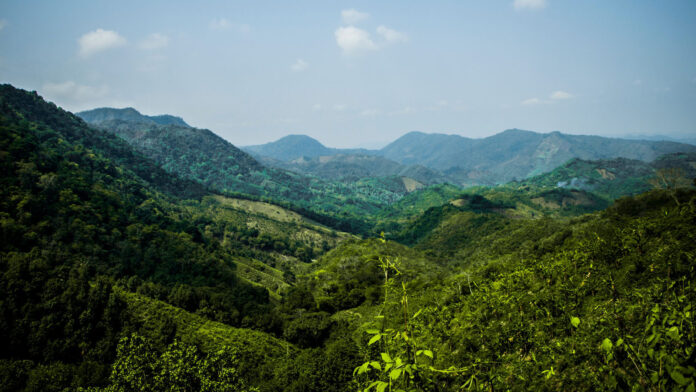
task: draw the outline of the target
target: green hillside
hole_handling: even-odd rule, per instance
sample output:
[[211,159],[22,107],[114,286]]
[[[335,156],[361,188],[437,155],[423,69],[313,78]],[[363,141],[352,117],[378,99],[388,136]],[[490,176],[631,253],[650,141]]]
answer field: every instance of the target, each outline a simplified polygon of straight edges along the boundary
[[[689,154],[668,155],[653,162],[657,189],[609,202],[604,194],[537,183],[461,189],[444,183],[401,194],[402,177],[364,178],[351,183],[324,182],[320,200],[335,200],[331,216],[311,212],[287,199],[281,203],[211,190],[193,178],[179,179],[165,163],[199,162],[212,173],[226,170],[214,167],[224,156],[207,162],[200,149],[191,161],[152,160],[143,155],[147,142],[137,149],[110,132],[89,127],[83,121],[28,92],[6,85],[0,87],[0,258],[0,391],[325,391],[600,390],[693,391],[696,387],[696,321],[692,304],[696,303],[696,198]],[[170,141],[181,153],[190,137],[214,141],[214,135],[184,126],[149,124],[147,130],[125,127],[134,133],[172,130],[172,135],[158,134],[162,154]],[[619,169],[578,161],[552,172],[564,175],[581,173],[620,174]],[[330,228],[324,221],[337,217],[368,231],[384,230],[385,234],[364,238]],[[626,161],[625,173],[643,173],[638,166]],[[660,173],[681,176],[675,182]]]
[[581,189],[597,194],[609,200],[613,200],[628,195],[635,195],[646,191],[655,187],[650,183],[659,169],[677,169],[680,176],[687,180],[696,176],[696,153],[675,153],[661,156],[651,162],[645,162],[621,158],[608,160],[589,161],[578,159],[571,160],[550,172],[524,180],[520,184],[551,188]]
[[423,184],[429,185],[453,181],[437,171],[418,165],[403,165],[391,160],[375,155],[351,154],[339,153],[341,154],[323,155],[311,158],[305,157],[298,158],[291,161],[282,161],[257,155],[259,161],[266,165],[315,176],[328,180],[353,181],[371,177],[388,177],[395,176],[412,178]]
[[380,150],[378,154],[404,164],[419,164],[442,172],[449,177],[456,179],[461,185],[494,185],[523,179],[550,171],[571,159],[595,160],[620,157],[649,162],[664,154],[675,153],[692,153],[696,151],[696,146],[677,142],[615,139],[596,136],[570,135],[554,132],[546,134],[512,129],[481,139],[470,139],[455,135],[429,134],[414,132],[407,134]]
[[[208,193],[204,188],[168,175],[156,178],[159,168],[113,136],[87,127],[80,120],[41,100],[38,96],[5,85],[0,96],[0,154],[2,158],[0,290],[1,335],[8,338],[0,362],[0,376],[9,389],[60,390],[69,386],[104,384],[113,361],[118,359],[118,342],[134,333],[153,340],[147,344],[157,353],[180,338],[209,353],[221,342],[234,342],[228,326],[251,328],[283,336],[284,318],[270,299],[287,290],[295,271],[304,271],[300,265],[347,237],[274,205],[266,207],[272,214],[252,210],[246,200],[237,202]],[[177,194],[190,195],[189,185],[201,199],[180,199]],[[121,166],[104,154],[122,153]],[[144,180],[130,165],[139,169],[152,168]],[[198,315],[186,321],[189,313]]]
[[262,165],[248,154],[210,131],[179,125],[161,125],[151,121],[142,121],[139,113],[128,116],[113,116],[109,114],[115,109],[99,109],[80,114],[94,126],[122,138],[142,154],[151,159],[169,173],[197,182],[217,191],[263,199],[324,217],[321,222],[336,229],[363,234],[370,231],[370,225],[362,222],[380,209],[408,193],[413,187],[402,185],[398,187],[389,186],[389,180],[370,180],[346,183],[309,176]]

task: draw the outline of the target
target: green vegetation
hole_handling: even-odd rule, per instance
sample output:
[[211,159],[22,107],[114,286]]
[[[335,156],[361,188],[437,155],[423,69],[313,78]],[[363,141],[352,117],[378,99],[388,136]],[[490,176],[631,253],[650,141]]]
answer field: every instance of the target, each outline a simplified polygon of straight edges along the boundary
[[596,160],[608,157],[622,157],[645,162],[650,162],[665,154],[696,152],[696,146],[672,142],[617,139],[596,136],[570,135],[557,132],[543,134],[515,129],[510,129],[495,135],[480,139],[469,139],[457,135],[427,134],[416,132],[408,133],[379,151],[379,155],[403,164],[419,164],[441,172],[461,185],[494,185],[522,179],[548,172],[570,160],[579,157],[586,160]]
[[[611,202],[587,190],[548,186],[541,182],[464,189],[442,184],[394,197],[401,177],[387,177],[321,185],[334,192],[316,200],[338,200],[331,215],[308,211],[305,206],[216,192],[191,180],[180,180],[109,132],[87,127],[82,121],[29,93],[6,85],[0,87],[0,331],[0,391],[353,391],[568,390],[695,390],[696,294],[696,192],[685,168],[692,156],[680,153],[654,162],[653,190]],[[366,239],[332,229],[339,222],[365,233],[386,230],[386,234]],[[150,126],[193,129],[173,118],[156,118]],[[584,161],[561,167],[552,176],[570,168],[587,168]]]
[[634,195],[644,192],[653,188],[651,180],[659,170],[672,169],[679,170],[685,179],[696,177],[696,153],[675,153],[661,156],[649,163],[625,158],[592,161],[577,159],[573,159],[569,161],[550,172],[524,180],[520,184],[537,187],[574,189],[589,191],[608,200],[612,201],[623,196]]
[[335,153],[331,155],[321,155],[313,158],[303,157],[287,162],[261,156],[257,158],[263,163],[272,167],[276,167],[319,177],[328,180],[339,180],[345,182],[351,182],[366,178],[377,177],[401,177],[412,178],[422,184],[432,184],[443,183],[451,180],[437,171],[418,165],[407,166],[379,156],[374,155]]
[[229,195],[269,202],[293,209],[335,229],[360,234],[370,233],[371,224],[364,222],[383,207],[399,199],[410,191],[399,178],[396,187],[393,178],[375,179],[353,182],[331,181],[262,165],[248,154],[208,130],[198,129],[176,123],[163,125],[147,117],[129,111],[112,113],[113,109],[99,109],[91,112],[82,112],[82,116],[93,125],[123,139],[143,155],[151,159],[168,172],[182,178],[188,179]]

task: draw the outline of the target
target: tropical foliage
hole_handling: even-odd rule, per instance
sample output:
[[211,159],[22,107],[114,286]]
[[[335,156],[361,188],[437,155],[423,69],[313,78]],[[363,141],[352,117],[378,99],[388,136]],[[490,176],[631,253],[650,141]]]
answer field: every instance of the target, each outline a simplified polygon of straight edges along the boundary
[[[696,192],[688,172],[668,165],[657,167],[653,190],[612,202],[588,191],[516,183],[505,186],[460,189],[445,184],[417,190],[383,210],[346,202],[378,181],[387,190],[391,179],[356,180],[352,192],[341,195],[346,213],[319,214],[293,205],[289,199],[272,204],[253,196],[235,197],[174,176],[113,134],[96,129],[33,94],[7,85],[0,87],[0,331],[0,391],[188,391],[356,391],[565,390],[695,390],[696,294]],[[333,220],[375,235],[364,238],[327,227],[321,220]],[[149,119],[159,125],[186,127],[173,118]],[[339,195],[347,183],[333,189]]]

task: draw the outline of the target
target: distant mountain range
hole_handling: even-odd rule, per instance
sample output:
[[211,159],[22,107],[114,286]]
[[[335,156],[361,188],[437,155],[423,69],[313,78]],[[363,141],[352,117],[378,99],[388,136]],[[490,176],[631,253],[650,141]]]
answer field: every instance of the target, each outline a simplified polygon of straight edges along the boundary
[[[546,134],[514,129],[485,138],[473,139],[456,135],[432,134],[417,132],[408,133],[380,150],[360,150],[359,154],[377,156],[405,165],[421,165],[437,173],[442,178],[460,185],[493,185],[526,178],[548,172],[574,158],[589,160],[610,159],[619,157],[649,162],[662,155],[679,152],[696,152],[696,146],[688,144],[669,141],[654,141],[607,138],[598,136],[570,135],[554,132]],[[266,157],[281,162],[265,161],[270,165],[281,166],[291,164],[300,157],[319,158],[311,169],[316,172],[321,172],[320,164],[337,166],[336,160],[320,157],[343,155],[342,161],[348,161],[347,155],[356,155],[355,150],[330,149],[310,137],[294,135],[265,145],[244,148],[261,158]]]
[[356,181],[362,178],[377,177],[388,177],[393,176],[411,178],[423,184],[428,185],[455,181],[439,172],[421,165],[405,165],[378,155],[377,151],[365,149],[342,149],[326,147],[317,140],[305,135],[288,135],[274,142],[262,145],[241,147],[265,165],[316,176],[325,179],[347,181]]
[[644,135],[631,134],[621,137],[627,139],[643,140],[658,141],[670,141],[689,144],[696,145],[696,137],[671,136],[655,135]]
[[592,161],[622,158],[648,163],[665,154],[682,153],[696,153],[696,146],[672,141],[623,139],[581,135],[571,135],[554,132],[545,134],[516,129],[511,129],[489,137],[476,139],[453,135],[410,132],[379,150],[331,148],[306,135],[290,135],[266,144],[238,148],[211,132],[191,127],[182,118],[169,115],[147,116],[132,108],[121,109],[101,108],[78,113],[86,122],[117,134],[160,163],[165,169],[214,187],[255,194],[284,193],[286,198],[291,194],[304,200],[312,197],[301,189],[306,186],[307,179],[292,178],[290,172],[317,177],[330,181],[354,182],[362,179],[391,177],[404,178],[404,184],[414,180],[418,185],[403,185],[413,190],[426,185],[449,182],[459,186],[492,185],[521,180],[549,172],[573,159]]

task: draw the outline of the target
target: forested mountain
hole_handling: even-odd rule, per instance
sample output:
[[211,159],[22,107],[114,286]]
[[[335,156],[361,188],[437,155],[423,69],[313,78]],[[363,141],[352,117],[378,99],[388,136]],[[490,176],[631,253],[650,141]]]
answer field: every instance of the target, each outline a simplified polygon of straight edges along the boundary
[[[208,130],[176,125],[162,125],[140,120],[138,116],[132,115],[115,118],[108,117],[110,110],[98,109],[94,111],[80,113],[86,120],[93,120],[92,125],[120,137],[144,155],[152,159],[169,173],[198,182],[218,191],[258,197],[281,204],[288,203],[304,212],[313,214],[324,223],[338,229],[359,233],[369,231],[369,226],[357,218],[363,219],[420,186],[415,180],[396,178],[368,179],[347,183],[305,175],[281,169],[264,166],[245,152]],[[412,172],[418,175],[418,168]],[[132,113],[131,109],[124,113]]]
[[100,108],[76,113],[78,117],[91,124],[102,124],[111,121],[119,121],[135,123],[167,125],[176,125],[186,127],[190,127],[182,118],[170,115],[147,116],[142,114],[135,109],[130,107],[121,109],[111,108]]
[[[348,237],[344,234],[332,232],[294,213],[261,203],[215,196],[200,186],[188,188],[189,183],[167,174],[120,139],[108,133],[87,127],[80,119],[42,100],[39,96],[5,85],[0,87],[0,155],[3,168],[0,211],[0,315],[0,335],[6,338],[0,359],[0,378],[3,390],[62,390],[66,387],[104,384],[109,375],[111,363],[124,351],[116,349],[120,339],[135,334],[147,340],[136,348],[165,349],[175,338],[207,349],[205,353],[186,351],[202,360],[215,353],[218,368],[190,363],[191,370],[206,371],[208,383],[226,381],[229,387],[254,379],[258,385],[271,381],[255,368],[237,364],[243,352],[253,356],[264,350],[266,362],[287,354],[292,345],[280,343],[267,333],[283,335],[283,316],[276,311],[272,294],[279,298],[303,264]],[[229,379],[221,371],[246,369],[246,373]],[[221,344],[237,346],[233,352],[221,352]],[[261,333],[231,327],[255,328]]]
[[288,162],[300,158],[314,158],[322,156],[326,156],[342,154],[367,154],[371,151],[364,149],[339,149],[326,147],[317,140],[305,135],[288,135],[276,141],[261,145],[245,146],[243,149],[255,155],[272,158],[276,160]]
[[[468,188],[440,184],[413,191],[384,209],[363,212],[361,224],[385,228],[385,235],[365,239],[332,230],[282,206],[213,191],[191,180],[182,180],[143,154],[148,142],[137,149],[112,133],[97,129],[29,92],[5,85],[0,86],[0,255],[0,391],[150,391],[175,390],[238,391],[302,391],[621,390],[693,390],[696,386],[694,359],[696,286],[696,193],[692,182],[673,185],[656,182],[653,190],[612,203],[586,190],[551,187],[542,183]],[[126,122],[125,135],[154,132],[154,141],[212,137],[204,131],[173,125],[150,124],[140,129]],[[691,165],[692,155],[680,154],[657,159],[650,167],[670,170]],[[558,170],[586,172],[592,163],[576,160]],[[379,179],[383,188],[399,187],[399,178]],[[643,173],[626,161],[626,173]],[[335,204],[346,212],[357,206]]]
[[454,135],[426,134],[415,132],[405,135],[381,150],[379,154],[395,161],[407,164],[417,163],[440,171],[459,180],[463,184],[494,184],[507,182],[516,179],[522,179],[549,171],[573,158],[588,160],[608,159],[621,157],[649,162],[664,154],[680,152],[696,152],[696,146],[676,142],[616,139],[593,136],[569,135],[556,132],[545,134],[513,129],[482,139],[470,139]]
[[423,185],[429,185],[448,182],[453,182],[442,174],[436,171],[420,165],[403,165],[396,162],[379,156],[355,154],[320,155],[313,158],[304,157],[295,159],[291,161],[281,161],[270,158],[258,157],[260,161],[268,166],[278,167],[300,173],[304,173],[331,180],[350,181],[356,181],[363,178],[376,177],[387,177],[394,176],[410,178]]
[[[456,135],[430,134],[419,132],[408,133],[380,150],[362,151],[357,154],[380,156],[405,165],[420,165],[428,168],[438,177],[459,185],[493,185],[526,178],[548,172],[574,158],[589,160],[624,158],[649,162],[664,154],[696,152],[694,145],[669,141],[654,141],[608,138],[596,136],[570,135],[554,132],[546,134],[512,129],[492,136],[480,139],[472,139]],[[331,161],[328,156],[355,154],[349,150],[331,149],[306,136],[294,135],[263,145],[245,148],[260,157],[268,157],[281,162],[268,161],[269,163],[297,170],[302,170],[293,160],[304,157],[313,158],[309,162]],[[296,162],[303,165],[308,160],[302,159]],[[346,163],[345,170],[349,171],[350,166]],[[334,167],[340,165],[335,160]]]
[[592,192],[611,200],[628,195],[635,195],[665,184],[654,183],[656,174],[662,175],[664,181],[672,182],[677,181],[687,185],[690,179],[696,177],[696,153],[674,153],[661,156],[651,162],[646,162],[622,158],[591,161],[579,159],[573,159],[550,172],[524,180],[520,184],[544,187],[574,189],[579,189]]
[[308,174],[327,179],[337,179],[343,181],[355,181],[363,178],[376,177],[389,177],[396,176],[414,180],[423,185],[429,185],[454,181],[436,170],[420,165],[404,165],[392,160],[379,156],[380,151],[363,149],[339,149],[326,147],[316,140],[306,135],[289,135],[276,141],[261,145],[242,147],[266,166],[280,168],[300,173]]
[[[92,125],[121,137],[144,155],[149,157],[170,172],[177,172],[180,176],[197,180],[202,183],[224,190],[252,193],[253,191],[247,188],[261,181],[254,181],[254,174],[262,172],[265,168],[250,156],[233,145],[208,130],[170,124],[166,125],[157,124],[154,120],[141,115],[133,109],[96,109],[92,111],[78,113],[79,116]],[[217,163],[214,167],[210,167],[211,162]],[[114,111],[117,115],[111,116]]]

